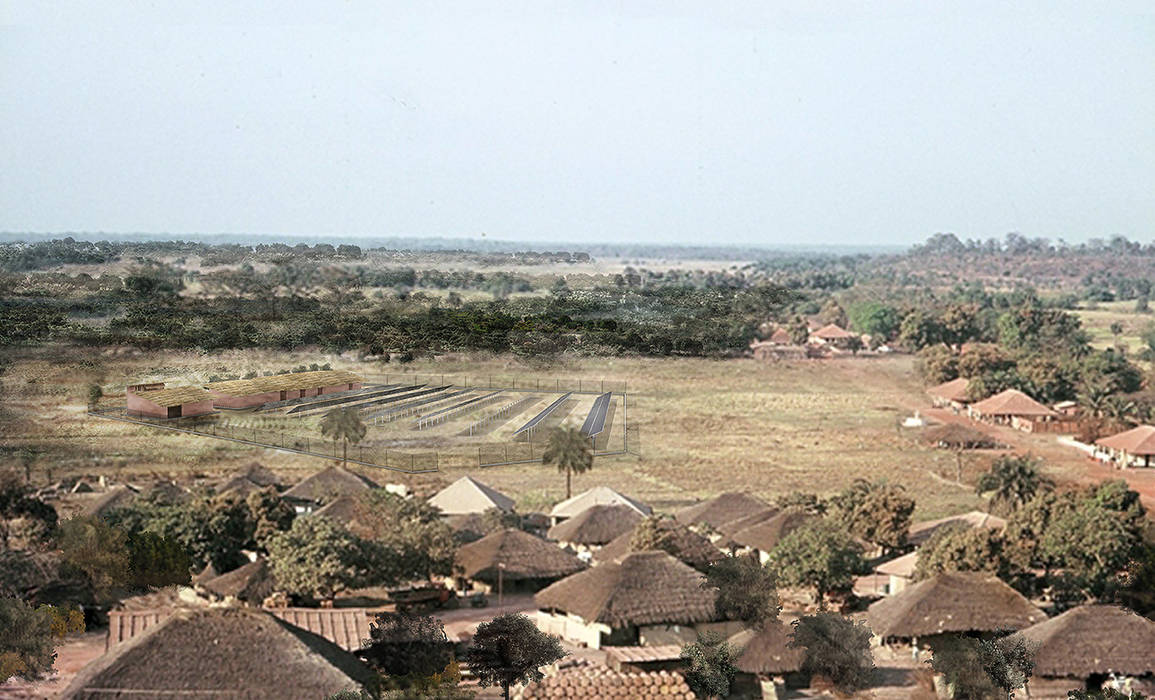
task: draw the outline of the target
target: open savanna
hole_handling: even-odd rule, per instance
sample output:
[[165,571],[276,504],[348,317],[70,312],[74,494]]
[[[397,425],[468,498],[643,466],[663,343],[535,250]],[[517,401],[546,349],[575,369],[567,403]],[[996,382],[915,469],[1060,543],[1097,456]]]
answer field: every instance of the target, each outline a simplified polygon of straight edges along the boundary
[[[1146,346],[1141,336],[1147,326],[1155,322],[1155,314],[1135,312],[1135,301],[1098,302],[1090,308],[1081,308],[1074,311],[1082,321],[1083,327],[1092,335],[1092,344],[1097,348],[1112,348],[1117,342],[1126,347],[1129,352],[1134,353]],[[1123,332],[1116,338],[1110,328],[1115,321],[1123,325]]]
[[[592,472],[575,478],[577,490],[602,483],[666,508],[728,490],[741,490],[769,498],[798,489],[828,495],[860,477],[901,483],[918,501],[920,519],[972,508],[979,503],[971,489],[954,483],[955,457],[925,447],[898,421],[928,403],[909,356],[769,363],[748,359],[714,360],[682,358],[575,358],[547,368],[529,367],[507,356],[451,356],[404,365],[405,372],[516,377],[521,381],[580,378],[625,381],[629,388],[628,420],[638,428],[640,456],[599,457]],[[3,377],[5,401],[0,404],[5,462],[18,465],[30,459],[35,480],[45,481],[69,474],[104,475],[117,480],[140,480],[153,476],[188,481],[215,478],[257,460],[293,480],[325,466],[325,460],[90,417],[83,408],[88,384],[99,380],[109,393],[129,380],[201,381],[212,373],[286,368],[321,361],[370,374],[396,373],[402,366],[360,362],[338,356],[301,352],[237,351],[210,355],[194,352],[146,352],[127,350],[42,348],[17,352]],[[542,507],[563,497],[563,479],[551,468],[532,464],[479,469],[464,459],[451,461],[438,475],[411,476],[389,472],[368,473],[379,481],[408,483],[423,491],[469,472],[518,498],[525,507]],[[964,482],[985,464],[984,456],[966,458]]]

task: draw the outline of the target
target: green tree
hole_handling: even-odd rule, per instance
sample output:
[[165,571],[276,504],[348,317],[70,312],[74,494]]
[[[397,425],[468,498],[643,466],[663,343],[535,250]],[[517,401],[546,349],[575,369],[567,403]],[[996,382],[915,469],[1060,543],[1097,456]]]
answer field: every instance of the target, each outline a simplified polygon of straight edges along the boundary
[[1040,462],[1029,455],[1007,455],[996,460],[988,471],[980,475],[975,489],[979,496],[990,492],[992,509],[1005,514],[1012,512],[1032,499],[1039,491],[1053,488],[1052,482],[1039,471]]
[[357,536],[376,543],[381,550],[389,552],[390,570],[377,569],[376,575],[384,582],[394,582],[452,574],[457,545],[452,530],[442,518],[439,510],[420,499],[406,499],[382,489],[373,489],[357,495],[353,508],[350,529]]
[[1053,515],[1040,547],[1074,578],[1068,580],[1083,582],[1086,598],[1102,598],[1122,584],[1121,576],[1143,544],[1142,533],[1118,512],[1092,500],[1087,500],[1074,507]]
[[802,672],[826,677],[839,692],[850,695],[869,686],[874,666],[870,643],[872,634],[865,622],[856,623],[840,615],[830,612],[819,612],[813,615],[805,616],[793,622],[793,630],[788,647],[805,649]]
[[557,466],[558,471],[566,474],[566,499],[572,496],[571,475],[584,473],[592,468],[594,456],[590,442],[577,428],[561,426],[551,431],[542,457],[542,464]]
[[917,351],[944,342],[945,330],[940,321],[932,315],[922,311],[916,310],[907,314],[900,325],[898,340],[906,348]]
[[1026,640],[1018,636],[984,639],[962,636],[945,635],[934,641],[933,655],[929,663],[936,672],[943,674],[955,697],[977,700],[1009,700],[1014,697],[1014,691],[1025,687],[1034,671],[1033,649]]
[[856,479],[851,486],[830,500],[830,514],[854,536],[889,551],[904,548],[915,504],[902,487],[883,482],[871,483],[863,479]]
[[88,386],[87,399],[87,406],[90,411],[95,410],[98,406],[100,401],[103,397],[103,392],[100,385],[95,383]]
[[756,556],[723,557],[708,568],[703,586],[717,588],[716,612],[719,619],[744,621],[751,626],[757,626],[768,620],[776,620],[781,609],[777,592],[777,577],[771,569],[761,564]]
[[936,385],[959,377],[958,357],[955,352],[943,345],[935,345],[924,348],[918,352],[918,368],[925,382],[931,385]]
[[359,655],[378,671],[399,680],[402,687],[410,687],[443,672],[452,660],[452,646],[449,642],[441,622],[430,616],[413,616],[395,613],[384,612],[378,614],[370,624],[369,637]]
[[794,345],[804,345],[808,342],[810,333],[808,324],[805,318],[801,316],[794,316],[790,321],[787,327],[787,330]]
[[279,585],[291,593],[314,596],[321,599],[331,598],[338,592],[375,582],[370,573],[378,559],[362,540],[326,518],[306,517],[296,519],[289,530],[276,533],[267,540],[268,564]]
[[0,684],[15,676],[32,682],[52,671],[55,658],[52,624],[50,616],[33,608],[18,598],[0,596]]
[[684,665],[684,677],[687,684],[697,697],[729,697],[731,690],[731,686],[738,670],[734,663],[738,655],[735,649],[719,636],[711,633],[698,636],[697,641],[683,646],[680,657]]
[[367,428],[361,419],[360,414],[355,408],[337,407],[326,412],[320,424],[322,434],[333,439],[335,447],[338,440],[343,443],[342,461],[347,465],[347,454],[349,443],[357,444],[366,436]]
[[871,301],[852,304],[848,311],[848,315],[851,327],[861,333],[869,334],[874,338],[885,340],[893,338],[898,332],[902,319],[901,315],[894,307],[878,302]]
[[128,580],[133,588],[157,588],[173,585],[186,585],[190,582],[191,558],[188,552],[181,543],[173,538],[168,538],[149,531],[143,531],[127,538],[127,546],[129,563]]
[[528,617],[518,614],[506,614],[479,625],[467,654],[467,660],[482,687],[500,686],[505,700],[509,700],[511,686],[518,683],[524,685],[544,678],[541,667],[558,661],[567,655],[557,638],[541,632]]
[[111,526],[98,517],[78,517],[61,521],[56,540],[64,561],[68,566],[84,575],[91,583],[98,596],[109,596],[114,589],[129,584],[130,560],[126,534],[121,530]]
[[964,525],[951,526],[947,525],[938,529],[919,550],[918,560],[914,574],[916,581],[928,578],[940,573],[982,571],[1006,576],[1010,568],[1003,554],[1003,539],[995,531],[985,528],[971,528]]
[[1109,329],[1113,337],[1113,345],[1119,345],[1119,338],[1125,330],[1125,327],[1123,323],[1119,321],[1115,321],[1110,324]]
[[42,539],[48,536],[57,526],[57,513],[53,507],[32,496],[30,488],[26,483],[22,483],[17,473],[11,469],[0,471],[0,545],[5,550],[9,549],[14,532],[15,521],[22,521],[25,526],[25,531],[31,533],[35,539]]
[[809,587],[815,589],[818,603],[824,606],[827,593],[835,591],[848,590],[852,587],[855,576],[865,571],[865,564],[861,556],[861,547],[845,530],[829,520],[824,519],[807,523],[783,538],[771,552],[770,560],[778,574],[780,583],[790,586]]

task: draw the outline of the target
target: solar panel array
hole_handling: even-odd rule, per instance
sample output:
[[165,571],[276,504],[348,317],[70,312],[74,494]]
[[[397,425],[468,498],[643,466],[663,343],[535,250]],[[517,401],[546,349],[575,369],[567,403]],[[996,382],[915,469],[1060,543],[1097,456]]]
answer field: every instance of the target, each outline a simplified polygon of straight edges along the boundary
[[317,401],[313,401],[298,405],[287,411],[286,415],[301,413],[366,399],[392,395],[412,390],[417,387],[393,385],[369,391],[363,391],[354,395],[345,395]]
[[613,394],[608,392],[599,396],[595,401],[581,428],[581,433],[588,438],[593,438],[604,431],[608,409],[610,405]]
[[[446,401],[472,392],[472,389],[465,389],[443,395],[430,397],[406,403],[398,406],[373,413],[367,417],[376,419],[378,423],[382,421],[389,422],[411,415],[420,407]],[[436,391],[441,391],[451,387],[440,387]]]
[[473,398],[443,409],[422,416],[413,427],[419,430],[444,422],[464,411],[474,410],[497,400],[504,390],[499,390],[489,394]]
[[548,406],[536,416],[514,432],[514,436],[520,435],[524,432],[531,431],[538,427],[538,425],[563,403],[570,398],[573,392],[567,392]]

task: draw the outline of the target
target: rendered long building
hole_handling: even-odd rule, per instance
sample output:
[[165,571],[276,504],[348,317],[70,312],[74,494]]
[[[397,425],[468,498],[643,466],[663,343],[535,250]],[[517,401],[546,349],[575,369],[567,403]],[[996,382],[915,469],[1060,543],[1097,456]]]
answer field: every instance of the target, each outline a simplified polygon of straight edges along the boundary
[[165,387],[164,383],[145,384],[130,386],[126,388],[126,408],[129,415],[154,418],[180,418],[207,414],[217,409],[241,409],[258,407],[267,403],[360,389],[364,382],[358,374],[342,370],[318,370],[208,383],[203,386],[185,386]]

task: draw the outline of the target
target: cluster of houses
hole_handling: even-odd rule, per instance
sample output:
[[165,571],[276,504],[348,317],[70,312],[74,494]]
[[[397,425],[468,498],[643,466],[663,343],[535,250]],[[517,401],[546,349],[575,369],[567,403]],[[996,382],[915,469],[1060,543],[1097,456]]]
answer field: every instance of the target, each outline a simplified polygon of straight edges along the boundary
[[841,355],[854,354],[865,347],[870,347],[871,337],[853,333],[833,323],[823,325],[812,319],[808,321],[808,335],[805,342],[798,343],[789,330],[781,326],[775,327],[766,339],[754,339],[749,346],[754,359],[771,360],[817,358],[828,358]]
[[[1044,405],[1023,392],[1015,389],[1008,389],[982,400],[972,401],[968,395],[969,379],[957,378],[932,387],[928,391],[935,406],[951,410],[957,415],[965,415],[974,421],[995,425],[1008,426],[1025,432],[1070,434],[1077,433],[1080,427],[1080,409],[1076,402],[1066,401],[1050,406]],[[1090,451],[1093,457],[1103,462],[1110,462],[1122,468],[1152,466],[1152,459],[1155,455],[1155,425],[1142,425],[1096,440]]]
[[219,409],[247,409],[284,401],[357,390],[362,389],[363,379],[355,373],[341,370],[316,370],[206,383],[202,385],[168,386],[162,382],[126,386],[126,412],[131,416],[164,419],[191,417],[209,414]]
[[[715,589],[703,586],[705,569],[723,557],[747,553],[765,559],[782,539],[817,516],[774,506],[745,493],[725,493],[655,519],[651,506],[601,485],[557,504],[547,513],[517,514],[514,499],[467,475],[427,498],[460,537],[453,574],[433,583],[445,599],[518,595],[539,628],[574,648],[589,649],[547,670],[547,678],[516,691],[524,698],[589,697],[590,688],[611,687],[624,697],[692,697],[681,674],[681,647],[707,632],[720,636],[737,648],[735,692],[745,697],[772,697],[810,682],[801,672],[804,652],[789,646],[790,628],[783,619],[756,628],[718,616]],[[269,688],[294,688],[276,697],[317,697],[369,684],[372,673],[356,655],[369,635],[369,621],[382,607],[292,607],[260,556],[223,574],[208,567],[188,587],[164,589],[123,601],[110,613],[106,652],[79,673],[64,698],[97,698],[109,688],[139,697],[173,688],[268,698]],[[1004,520],[975,512],[912,526],[908,539],[917,549],[879,566],[869,581],[881,598],[864,613],[879,643],[918,654],[942,635],[1004,633],[1011,629],[1038,644],[1032,697],[1065,697],[1067,689],[1093,686],[1112,672],[1150,683],[1155,679],[1155,623],[1113,606],[1082,606],[1052,618],[999,579],[982,574],[945,574],[915,582],[918,548],[937,530],[950,524],[1002,529]],[[327,517],[349,525],[356,512],[352,500],[377,484],[341,467],[330,467],[281,492],[302,517]],[[255,465],[222,484],[218,490],[242,493],[279,484],[273,472]],[[92,503],[102,510],[134,497],[130,491],[113,489]],[[1111,620],[1110,635],[1094,625],[1101,620]],[[481,608],[470,619],[483,622],[489,615]],[[660,549],[645,548],[660,539]]]

